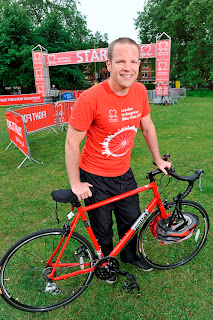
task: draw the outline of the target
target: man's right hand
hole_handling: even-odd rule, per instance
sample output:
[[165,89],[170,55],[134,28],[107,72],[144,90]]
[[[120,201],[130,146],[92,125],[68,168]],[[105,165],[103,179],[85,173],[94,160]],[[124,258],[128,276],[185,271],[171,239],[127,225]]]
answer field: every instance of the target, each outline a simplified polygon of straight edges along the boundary
[[90,187],[94,187],[89,183],[85,182],[79,182],[78,184],[72,185],[72,192],[77,196],[79,201],[87,198],[92,196],[92,191],[91,193]]

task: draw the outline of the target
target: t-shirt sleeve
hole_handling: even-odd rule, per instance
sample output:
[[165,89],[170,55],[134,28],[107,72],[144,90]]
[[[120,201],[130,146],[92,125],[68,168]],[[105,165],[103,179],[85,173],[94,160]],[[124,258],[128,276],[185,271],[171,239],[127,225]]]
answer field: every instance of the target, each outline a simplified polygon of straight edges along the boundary
[[143,107],[142,116],[140,117],[144,117],[148,115],[151,111],[150,105],[149,104],[147,91],[145,86],[143,84]]
[[76,101],[72,109],[71,114],[69,120],[69,124],[76,129],[82,131],[87,131],[91,125],[92,122],[94,118],[94,103],[92,103],[90,98],[89,98],[87,94],[83,93]]

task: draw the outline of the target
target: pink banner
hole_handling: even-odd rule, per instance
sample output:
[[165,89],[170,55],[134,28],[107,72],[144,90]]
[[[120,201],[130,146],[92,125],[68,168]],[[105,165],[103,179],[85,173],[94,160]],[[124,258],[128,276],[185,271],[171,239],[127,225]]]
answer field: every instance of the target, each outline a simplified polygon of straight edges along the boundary
[[71,112],[71,110],[74,104],[74,101],[64,101],[66,102],[61,102],[57,103],[56,108],[56,115],[60,124],[67,123],[68,123]]
[[36,88],[36,92],[40,94],[42,94],[42,96],[46,96],[45,84],[44,71],[42,56],[42,51],[36,51],[32,52],[34,72]]
[[[95,62],[106,61],[108,57],[108,49],[106,48],[102,48],[98,49],[91,49],[79,51],[62,52],[58,53],[46,54],[45,57],[45,61],[47,66],[53,66],[60,65],[73,64],[86,63]],[[143,45],[139,45],[140,51],[140,58],[150,58],[155,57],[155,44],[145,44]],[[38,78],[42,76],[41,70],[39,70]],[[36,75],[36,70],[35,72],[35,77]]]
[[41,94],[23,94],[21,95],[10,95],[0,96],[0,105],[5,106],[23,104],[28,104],[39,103],[43,103],[43,98]]
[[154,43],[152,44],[145,44],[139,45],[140,51],[140,58],[155,58],[156,54],[155,50],[156,46],[156,44]]
[[169,74],[170,68],[170,40],[160,40],[158,42],[157,40],[157,45],[156,66],[156,84],[157,82],[156,89],[156,94],[159,95],[168,95]]
[[106,61],[107,59],[107,48],[104,48],[100,49],[93,49],[78,51],[55,53],[45,55],[45,59],[47,67],[48,66],[62,65],[71,64],[75,64],[84,63],[95,62]]
[[24,116],[25,123],[27,131],[27,133],[31,133],[38,130],[51,126],[56,125],[57,123],[55,112],[55,107],[53,103],[49,104],[45,104],[36,106],[31,106],[16,110],[16,112]]
[[83,90],[75,90],[73,91],[74,99],[76,99],[85,91]]
[[29,152],[27,146],[26,138],[24,130],[24,124],[22,118],[22,117],[17,115],[12,112],[5,111],[7,124],[9,136],[10,140],[27,156],[29,156]]
[[156,96],[157,95],[167,96],[168,94],[169,85],[165,83],[166,84],[162,83],[160,84],[156,84],[156,89],[155,87],[156,92]]

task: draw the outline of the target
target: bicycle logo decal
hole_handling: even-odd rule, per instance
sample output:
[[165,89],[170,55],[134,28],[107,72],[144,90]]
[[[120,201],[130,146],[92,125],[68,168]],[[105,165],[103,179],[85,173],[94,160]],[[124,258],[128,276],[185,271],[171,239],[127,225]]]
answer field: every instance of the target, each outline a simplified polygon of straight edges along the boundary
[[132,148],[134,140],[135,135],[137,131],[136,127],[134,125],[131,127],[125,127],[119,130],[115,133],[112,135],[110,135],[106,138],[105,139],[103,143],[99,143],[103,146],[102,155],[112,156],[115,157],[119,157],[123,156]]

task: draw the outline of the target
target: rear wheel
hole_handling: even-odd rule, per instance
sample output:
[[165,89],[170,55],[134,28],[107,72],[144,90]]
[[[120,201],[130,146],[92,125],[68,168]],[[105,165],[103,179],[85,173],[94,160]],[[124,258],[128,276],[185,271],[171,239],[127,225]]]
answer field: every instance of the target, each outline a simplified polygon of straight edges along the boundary
[[[195,202],[188,200],[182,200],[182,213],[190,213],[195,215],[199,218],[199,223],[190,237],[180,242],[170,243],[163,243],[157,239],[157,233],[153,234],[153,228],[150,228],[150,223],[152,226],[159,217],[160,211],[156,210],[147,220],[143,226],[140,232],[139,237],[139,252],[150,265],[155,268],[160,269],[169,269],[177,267],[184,264],[189,261],[200,251],[204,244],[207,238],[209,227],[209,220],[208,215],[205,209],[199,204]],[[168,208],[167,213],[172,212],[175,207],[175,202],[171,202],[168,204],[169,210]]]
[[[70,277],[64,280],[52,281],[47,280],[52,270],[52,266],[46,266],[47,261],[51,256],[64,235],[64,229],[49,229],[33,233],[20,240],[9,249],[1,260],[1,276],[0,280],[1,284],[2,296],[9,304],[16,308],[29,312],[41,312],[53,310],[65,305],[78,297],[85,290],[92,279],[94,272],[85,273],[74,277]],[[74,232],[61,258],[60,263],[70,263],[72,266],[57,268],[54,276],[59,276],[76,271],[91,267],[93,261],[95,257],[94,250],[88,241],[80,235]]]

